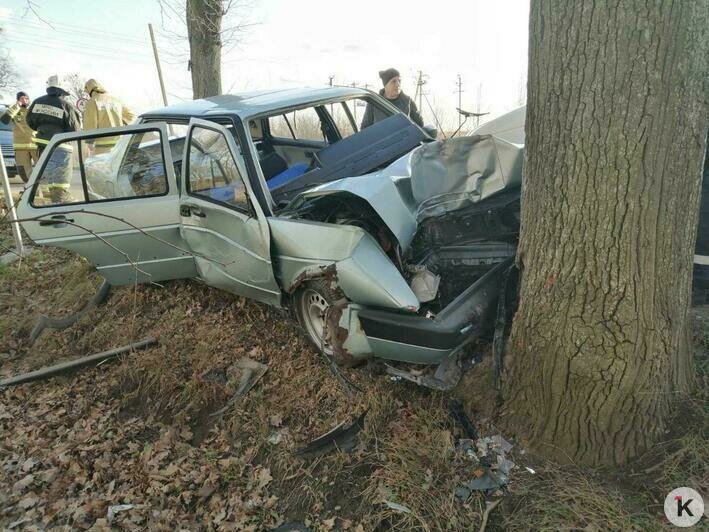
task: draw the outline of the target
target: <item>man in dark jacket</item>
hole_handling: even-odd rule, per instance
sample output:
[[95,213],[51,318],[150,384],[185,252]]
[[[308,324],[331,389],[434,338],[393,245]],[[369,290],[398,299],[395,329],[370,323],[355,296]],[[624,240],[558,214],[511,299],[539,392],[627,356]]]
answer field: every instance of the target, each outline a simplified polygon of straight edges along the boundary
[[[379,76],[384,86],[378,93],[384,97],[392,104],[419,126],[423,128],[423,121],[415,103],[412,99],[401,90],[401,80],[399,71],[394,68],[390,68],[379,72]],[[369,103],[366,108],[360,129],[363,129],[378,121],[382,120],[388,116]]]
[[[60,133],[78,131],[81,127],[80,117],[76,107],[65,98],[70,95],[61,85],[57,76],[53,75],[47,81],[46,95],[36,99],[29,108],[27,116],[27,125],[37,132],[36,140],[39,156],[53,136]],[[47,163],[42,176],[42,184],[47,186],[52,204],[71,203],[70,185],[73,149],[71,143],[62,143],[56,149]]]

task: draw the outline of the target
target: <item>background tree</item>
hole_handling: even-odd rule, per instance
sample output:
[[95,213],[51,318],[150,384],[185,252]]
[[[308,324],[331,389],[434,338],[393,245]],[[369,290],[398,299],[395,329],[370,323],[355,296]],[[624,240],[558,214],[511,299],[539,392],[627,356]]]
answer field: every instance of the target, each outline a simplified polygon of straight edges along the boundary
[[18,89],[22,83],[22,79],[19,73],[17,66],[7,50],[2,46],[2,28],[0,28],[0,92],[10,92]]
[[703,81],[707,71],[708,3],[663,1],[577,2],[548,0],[531,3],[529,77],[526,128],[526,157],[521,238],[517,259],[521,269],[521,302],[513,323],[502,386],[511,426],[522,427],[532,446],[546,454],[587,464],[622,463],[652,445],[663,433],[673,400],[690,390],[693,378],[688,331],[692,264],[707,119]]
[[65,86],[76,104],[81,98],[87,98],[88,96],[84,90],[85,80],[77,71],[64,76],[63,79]]
[[[159,0],[163,17],[163,30],[174,40],[187,42],[189,47],[188,69],[191,73],[193,99],[202,98],[222,94],[221,60],[222,55],[238,45],[248,29],[253,25],[247,19],[251,9],[250,0]],[[184,52],[178,48],[172,54],[178,58]],[[186,34],[179,30],[174,30],[175,26],[186,29]],[[166,29],[167,25],[174,29]]]

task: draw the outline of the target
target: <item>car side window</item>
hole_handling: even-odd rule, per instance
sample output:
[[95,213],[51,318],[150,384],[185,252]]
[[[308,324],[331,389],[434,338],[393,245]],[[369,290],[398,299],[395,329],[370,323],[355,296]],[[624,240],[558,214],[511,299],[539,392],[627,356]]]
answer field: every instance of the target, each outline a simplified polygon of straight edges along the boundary
[[327,141],[320,116],[314,106],[302,109],[294,110],[284,114],[268,117],[271,136],[298,140],[323,141]]
[[222,132],[199,126],[195,126],[192,130],[189,141],[188,180],[187,185],[189,193],[198,196],[234,207],[245,212],[250,212],[250,208],[243,178],[237,166],[226,139]]
[[36,207],[87,203],[158,196],[168,193],[168,184],[162,150],[161,135],[159,129],[136,133],[121,133],[109,136],[86,137],[81,139],[64,141],[56,145],[42,170],[32,191],[31,204]]

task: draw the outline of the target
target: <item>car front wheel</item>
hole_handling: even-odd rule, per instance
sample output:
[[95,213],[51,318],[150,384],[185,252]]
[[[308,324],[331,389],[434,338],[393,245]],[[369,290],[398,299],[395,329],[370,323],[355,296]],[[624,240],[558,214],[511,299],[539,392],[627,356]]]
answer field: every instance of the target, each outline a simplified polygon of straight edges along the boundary
[[328,356],[333,356],[333,348],[329,340],[325,338],[326,317],[328,310],[338,298],[336,292],[330,288],[328,282],[321,280],[307,282],[297,290],[293,302],[293,306],[298,321],[312,344]]

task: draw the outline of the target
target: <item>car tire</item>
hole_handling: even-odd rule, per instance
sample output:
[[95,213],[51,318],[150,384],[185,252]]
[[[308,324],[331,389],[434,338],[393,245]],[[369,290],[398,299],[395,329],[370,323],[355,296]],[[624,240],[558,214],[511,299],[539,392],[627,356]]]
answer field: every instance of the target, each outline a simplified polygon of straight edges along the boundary
[[306,337],[314,347],[329,357],[337,358],[331,345],[323,339],[323,333],[325,322],[325,315],[330,306],[343,297],[339,290],[334,290],[330,287],[330,283],[324,280],[314,280],[305,283],[298,288],[292,300],[293,312]]

